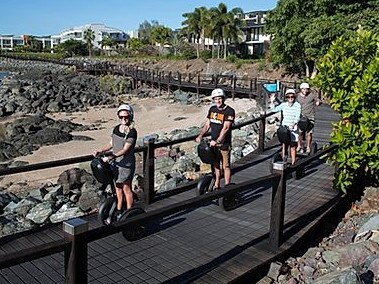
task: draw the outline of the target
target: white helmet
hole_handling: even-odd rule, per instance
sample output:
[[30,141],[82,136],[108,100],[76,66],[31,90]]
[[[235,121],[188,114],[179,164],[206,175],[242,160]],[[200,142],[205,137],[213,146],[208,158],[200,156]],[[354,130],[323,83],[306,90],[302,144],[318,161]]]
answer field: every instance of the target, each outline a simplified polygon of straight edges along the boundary
[[214,89],[211,94],[211,99],[214,99],[216,97],[223,97],[225,100],[226,95],[225,97],[225,92],[220,88],[216,88],[218,89]]
[[300,85],[300,89],[309,89],[310,88],[309,84],[304,82],[305,83],[301,83]]
[[287,89],[285,93],[286,97],[288,94],[292,94],[296,95],[296,91],[293,89]]
[[122,104],[118,107],[117,111],[117,115],[118,115],[120,111],[126,111],[128,112],[130,117],[130,121],[133,121],[134,117],[134,113],[133,109],[130,105],[126,104]]

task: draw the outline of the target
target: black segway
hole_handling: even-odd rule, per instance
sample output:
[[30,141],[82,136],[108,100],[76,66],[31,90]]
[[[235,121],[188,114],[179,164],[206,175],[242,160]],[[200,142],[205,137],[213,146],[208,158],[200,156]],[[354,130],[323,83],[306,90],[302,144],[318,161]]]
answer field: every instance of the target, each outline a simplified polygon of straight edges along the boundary
[[[281,144],[289,145],[291,141],[291,133],[288,127],[288,126],[281,125],[277,130],[277,135],[278,139]],[[275,153],[271,159],[271,161],[269,165],[269,169],[272,174],[273,172],[273,164],[276,163],[287,163],[287,161],[284,161],[282,155],[281,151],[276,153]]]
[[[312,122],[306,117],[302,117],[298,123],[298,126],[299,128],[302,132],[303,137],[302,141],[305,142],[306,142],[306,132],[310,131],[314,126]],[[317,151],[317,144],[316,142],[312,142],[310,146],[310,151],[309,155],[312,155],[316,153]],[[308,156],[308,154],[304,153],[304,150],[303,153],[296,153],[300,156]],[[302,144],[301,146],[303,150],[305,147],[303,142],[303,146]]]
[[[205,175],[200,178],[197,184],[196,192],[196,196],[200,196],[204,194],[212,192],[214,190],[215,180],[215,170],[213,165],[217,160],[217,153],[215,148],[209,146],[209,141],[204,139],[199,144],[197,148],[198,154],[202,162],[211,165],[211,174]],[[218,204],[222,209],[226,211],[230,210],[235,207],[236,207],[238,199],[238,194],[233,194],[231,195],[225,196],[218,199]]]
[[[110,165],[102,160],[102,156],[96,156],[91,162],[91,169],[97,181],[103,184],[106,189],[106,185],[110,185],[111,193],[104,191],[99,207],[98,215],[98,219],[101,223],[105,225],[109,225],[115,222],[120,221],[125,221],[129,217],[135,216],[146,212],[142,207],[134,207],[127,210],[123,207],[123,212],[117,221],[116,210],[117,202],[115,185],[114,180],[114,176]],[[142,225],[138,225],[122,232],[122,234],[127,240],[132,241],[142,238],[146,231],[146,226]]]

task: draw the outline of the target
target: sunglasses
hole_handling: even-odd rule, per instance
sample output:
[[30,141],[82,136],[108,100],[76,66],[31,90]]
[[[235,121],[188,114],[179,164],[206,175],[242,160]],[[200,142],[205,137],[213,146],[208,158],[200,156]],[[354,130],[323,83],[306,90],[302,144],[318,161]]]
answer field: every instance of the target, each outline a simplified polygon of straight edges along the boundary
[[288,99],[291,99],[292,97],[292,99],[296,97],[293,96],[287,96]]
[[119,119],[129,119],[129,116],[119,116]]

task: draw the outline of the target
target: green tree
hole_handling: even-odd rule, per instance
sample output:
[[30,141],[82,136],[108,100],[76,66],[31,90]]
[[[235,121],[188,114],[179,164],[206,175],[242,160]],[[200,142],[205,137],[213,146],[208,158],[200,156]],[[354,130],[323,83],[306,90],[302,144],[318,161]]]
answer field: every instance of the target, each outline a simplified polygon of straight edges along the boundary
[[137,38],[130,38],[127,42],[126,44],[128,49],[132,50],[133,51],[138,49],[142,47],[144,44],[141,39]]
[[150,22],[146,20],[141,24],[139,25],[138,34],[138,38],[145,44],[147,44],[151,43],[151,38],[150,40],[151,34],[151,32],[154,27],[159,26],[159,25],[158,21],[154,20]]
[[78,55],[84,56],[89,54],[86,46],[82,41],[71,39],[68,40],[63,42],[54,47],[54,52],[63,54],[66,56],[70,56],[70,57]]
[[92,52],[93,42],[95,38],[95,35],[93,30],[89,28],[84,31],[83,38],[87,46],[89,56],[91,57],[92,56]]
[[332,41],[341,36],[355,31],[360,25],[374,29],[378,29],[379,19],[379,0],[351,0],[347,1],[329,0],[279,0],[276,8],[269,12],[266,21],[266,33],[272,35],[270,50],[274,65],[283,65],[290,70],[296,70],[303,73],[308,77],[313,78],[317,73],[316,63],[318,59],[326,53]]
[[172,36],[172,30],[169,28],[168,28],[161,25],[154,27],[151,32],[151,42],[154,43],[158,43],[160,46],[160,50],[162,51],[164,47],[164,45],[169,43],[170,39]]
[[195,9],[193,12],[188,13],[184,13],[182,16],[186,18],[182,23],[184,32],[188,35],[189,38],[193,38],[196,44],[197,58],[201,57],[200,56],[199,48],[200,44],[200,40],[201,38],[204,45],[204,39],[205,31],[207,23],[207,9],[204,7],[200,7]]
[[210,20],[208,28],[213,39],[217,39],[218,45],[218,58],[220,58],[220,52],[221,42],[224,47],[224,59],[226,59],[227,55],[228,46],[229,42],[238,42],[238,37],[241,33],[242,22],[237,16],[238,14],[242,14],[243,10],[240,8],[234,8],[229,11],[227,7],[224,3],[220,3],[217,8],[211,8],[210,13]]
[[109,36],[104,36],[106,37],[103,37],[100,43],[100,44],[102,48],[102,49],[107,48],[108,50],[108,55],[110,55],[110,52],[113,47],[117,45],[117,43],[114,39]]
[[337,188],[345,192],[354,182],[363,178],[378,183],[379,181],[379,66],[379,35],[361,28],[349,37],[345,36],[338,39],[332,44],[326,55],[321,58],[317,66],[319,72],[315,79],[315,85],[319,87],[330,100],[331,107],[341,113],[342,120],[334,125],[330,140],[339,146],[332,154],[330,159],[339,169],[336,173],[334,183]]

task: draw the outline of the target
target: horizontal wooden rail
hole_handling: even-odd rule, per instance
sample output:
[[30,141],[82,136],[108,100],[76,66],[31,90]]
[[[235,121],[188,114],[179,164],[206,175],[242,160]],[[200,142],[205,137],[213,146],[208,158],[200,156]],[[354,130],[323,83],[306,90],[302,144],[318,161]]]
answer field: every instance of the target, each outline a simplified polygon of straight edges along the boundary
[[[16,167],[12,167],[3,169],[0,169],[0,176],[8,175],[13,174],[34,171],[49,168],[58,167],[72,164],[91,161],[94,157],[93,155],[85,155],[83,156],[73,157],[71,158],[58,160],[54,161],[50,161],[33,164]],[[143,146],[135,148],[135,152],[143,152],[146,148]]]
[[320,151],[316,152],[316,153],[305,158],[299,160],[292,165],[286,168],[286,172],[289,173],[296,171],[298,169],[303,167],[320,158],[321,158],[327,154],[328,154],[333,151],[337,148],[337,145],[335,144],[329,144],[326,148]]
[[208,202],[225,196],[256,187],[268,182],[273,182],[279,179],[281,177],[276,174],[271,174],[266,176],[247,181],[239,184],[231,185],[226,189],[224,189],[193,198],[170,205],[133,217],[131,217],[124,221],[116,223],[110,226],[104,226],[97,228],[88,231],[87,241],[92,242],[102,238],[104,238],[127,229],[132,226],[139,224],[148,224],[149,221],[155,220],[191,208],[197,208]]
[[5,255],[1,255],[0,260],[0,269],[6,268],[26,262],[34,260],[57,253],[63,252],[70,244],[63,239],[61,240],[55,241],[40,245],[25,249]]

